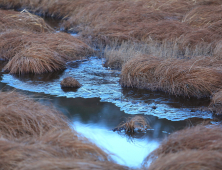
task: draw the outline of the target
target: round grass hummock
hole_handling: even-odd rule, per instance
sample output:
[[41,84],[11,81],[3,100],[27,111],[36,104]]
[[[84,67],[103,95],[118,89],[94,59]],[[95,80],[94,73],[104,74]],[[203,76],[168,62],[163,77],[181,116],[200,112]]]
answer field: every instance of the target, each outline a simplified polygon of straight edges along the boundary
[[75,78],[71,77],[67,77],[63,79],[60,84],[61,86],[61,88],[78,88],[82,86]]

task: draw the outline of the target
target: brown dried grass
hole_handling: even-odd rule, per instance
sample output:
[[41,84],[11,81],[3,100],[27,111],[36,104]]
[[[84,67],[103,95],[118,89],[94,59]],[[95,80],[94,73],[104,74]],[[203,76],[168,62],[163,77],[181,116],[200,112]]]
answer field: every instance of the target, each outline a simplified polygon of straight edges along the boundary
[[222,73],[220,68],[222,63],[221,61],[214,58],[206,57],[196,57],[192,59],[188,60],[182,59],[163,59],[155,57],[149,56],[143,56],[129,60],[122,68],[120,84],[124,87],[141,88],[146,88],[152,90],[157,90],[164,91],[171,94],[176,95],[184,96],[201,98],[202,97],[209,97],[214,92],[221,88],[222,84],[222,78],[221,80]]
[[218,92],[214,94],[211,101],[211,105],[217,106],[217,105],[221,106],[222,104],[222,92],[220,89]]
[[15,56],[4,66],[3,70],[10,73],[11,74],[28,74],[26,73],[40,74],[50,72],[52,72],[65,69],[66,65],[66,61],[60,54],[53,50],[42,46],[42,43],[41,45],[37,44],[33,44],[19,52],[15,54]]
[[213,151],[217,151],[221,152],[222,150],[222,130],[221,126],[217,125],[212,125],[207,127],[204,125],[197,125],[197,126],[184,129],[173,133],[166,139],[165,139],[159,147],[151,153],[149,154],[144,163],[149,160],[149,159],[158,157],[162,155],[168,157],[169,154],[173,154],[182,152],[188,150],[204,150],[208,151],[212,150]]
[[220,170],[222,165],[222,153],[215,151],[198,151],[195,150],[191,151],[185,151],[177,153],[171,154],[166,155],[168,156],[162,156],[158,157],[158,159],[152,163],[151,164],[149,168],[146,169],[151,170],[174,170],[178,169],[183,170]]
[[210,27],[211,25],[212,24],[216,22],[221,21],[222,11],[222,7],[219,5],[214,5],[208,6],[210,5],[204,6],[204,5],[202,6],[197,6],[197,7],[193,9],[184,16],[183,21],[184,22],[194,27],[202,27],[200,28],[206,27]]
[[78,88],[82,86],[75,78],[71,77],[67,77],[63,79],[60,84],[62,88],[67,88],[65,87],[72,88]]
[[211,102],[208,108],[214,113],[214,116],[218,117],[216,118],[221,118],[222,112],[222,90],[221,89],[217,91],[219,92],[214,93],[211,99]]
[[119,126],[113,129],[113,131],[118,131],[125,130],[125,132],[133,133],[136,131],[134,130],[141,131],[145,131],[149,128],[151,127],[148,124],[148,123],[147,119],[143,116],[133,116],[135,117],[128,118],[125,123],[120,124]]
[[47,25],[43,19],[37,16],[32,14],[25,10],[24,10],[21,12],[10,11],[0,10],[1,19],[0,20],[0,32],[7,31],[5,30],[12,29],[20,29],[28,31],[37,32],[55,32],[53,28],[51,28],[48,24]]
[[[139,43],[127,41],[126,42],[122,42],[120,45],[116,42],[111,43],[111,45],[107,45],[104,50],[104,57],[106,60],[105,66],[107,66],[113,69],[119,69],[121,70],[123,65],[127,62],[133,58],[137,58],[139,56],[146,55],[150,55],[160,57],[165,59],[170,58],[181,58],[185,59],[186,58],[188,59],[199,56],[212,56],[213,54],[212,44],[205,44],[207,45],[200,44],[194,47],[188,48],[190,47],[183,47],[183,49],[180,48],[181,46],[177,40],[173,41],[163,41],[161,42],[157,41],[149,40],[145,42],[144,43],[140,42]],[[214,56],[219,60],[220,60],[220,57],[219,57]],[[219,52],[220,51],[220,47],[219,46],[218,51]]]
[[12,73],[35,73],[37,74],[46,72],[50,72],[66,68],[65,67],[65,62],[73,60],[79,60],[93,53],[93,50],[87,45],[78,39],[68,34],[64,33],[48,33],[36,34],[29,32],[22,31],[16,30],[10,30],[0,35],[0,37],[2,40],[0,43],[0,58],[6,60],[11,60],[4,69]]
[[60,112],[55,110],[55,108],[46,106],[43,105],[26,96],[20,94],[16,92],[0,92],[0,132],[1,136],[5,136],[5,137],[9,136],[14,138],[39,136],[43,135],[51,129],[58,127],[62,130],[64,129],[68,129],[69,127],[66,119]]
[[48,16],[56,18],[65,18],[75,11],[75,9],[80,7],[83,5],[87,5],[87,3],[91,2],[88,0],[76,1],[78,0],[19,0],[21,1],[13,0],[9,0],[11,1],[5,0],[0,0],[0,6],[7,9],[18,9],[25,8],[35,13],[36,13],[40,14],[44,16]]
[[222,37],[220,33],[221,32],[216,32],[209,29],[203,28],[205,29],[195,29],[182,35],[182,36],[178,38],[178,44],[180,45],[180,49],[182,49],[182,50],[188,47],[189,48],[192,50],[196,50],[194,49],[199,46],[200,47],[201,45],[203,49],[204,48],[207,46],[210,46],[212,50],[213,49],[215,48],[215,45]]

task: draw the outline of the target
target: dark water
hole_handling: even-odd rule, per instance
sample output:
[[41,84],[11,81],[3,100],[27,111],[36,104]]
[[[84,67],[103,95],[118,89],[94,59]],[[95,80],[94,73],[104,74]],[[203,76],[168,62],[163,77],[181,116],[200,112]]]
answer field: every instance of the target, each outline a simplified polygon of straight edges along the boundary
[[[199,111],[197,108],[209,105],[209,99],[197,100],[171,96],[161,92],[153,92],[146,90],[120,88],[119,82],[119,71],[109,70],[103,66],[104,60],[94,56],[85,61],[71,62],[67,64],[67,69],[64,71],[39,75],[11,75],[1,72],[0,75],[0,88],[4,91],[16,89],[18,91],[31,96],[43,103],[48,105],[52,104],[70,118],[70,126],[74,127],[79,132],[83,134],[95,143],[109,152],[113,153],[117,156],[112,156],[118,163],[133,167],[138,167],[146,156],[157,147],[161,141],[171,133],[175,131],[192,125],[205,119],[212,119],[211,113]],[[145,133],[128,134],[115,132],[111,130],[130,117],[134,115],[144,115],[152,128]],[[83,86],[77,90],[69,91],[65,91],[60,88],[60,81],[67,76],[75,77]],[[54,28],[58,31],[59,25],[58,21],[47,18],[46,21]],[[2,69],[4,62],[0,60],[0,69]]]

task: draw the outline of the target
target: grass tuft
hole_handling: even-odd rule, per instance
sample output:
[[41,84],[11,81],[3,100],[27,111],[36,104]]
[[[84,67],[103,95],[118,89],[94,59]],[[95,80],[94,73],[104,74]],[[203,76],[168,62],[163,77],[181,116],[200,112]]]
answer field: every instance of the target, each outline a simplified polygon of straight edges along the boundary
[[120,84],[124,87],[139,88],[144,88],[149,89],[154,91],[157,90],[163,91],[174,95],[183,96],[202,98],[203,97],[208,97],[218,90],[222,86],[222,82],[221,75],[222,77],[221,65],[221,61],[214,58],[204,57],[196,57],[190,60],[184,59],[173,59],[171,58],[167,59],[163,59],[151,56],[144,56],[130,59],[122,68]]
[[63,79],[60,84],[62,88],[78,88],[82,86],[75,78],[71,77],[67,77]]
[[126,133],[134,133],[136,131],[143,131],[143,132],[147,130],[147,129],[151,127],[148,124],[148,122],[145,117],[141,116],[135,116],[131,118],[129,118],[125,121],[127,122],[121,124],[117,127],[112,130],[115,131],[120,131],[125,130]]

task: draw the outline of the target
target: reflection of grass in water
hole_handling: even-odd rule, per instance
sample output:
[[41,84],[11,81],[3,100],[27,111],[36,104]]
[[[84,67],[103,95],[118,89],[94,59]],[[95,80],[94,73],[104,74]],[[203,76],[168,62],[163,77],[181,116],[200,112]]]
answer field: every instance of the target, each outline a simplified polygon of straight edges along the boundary
[[117,127],[112,130],[115,131],[120,131],[124,130],[127,133],[134,133],[135,129],[137,131],[141,131],[143,132],[147,130],[147,129],[151,127],[148,124],[148,122],[146,118],[142,116],[134,116],[136,117],[129,118],[125,121],[127,122],[121,124]]

